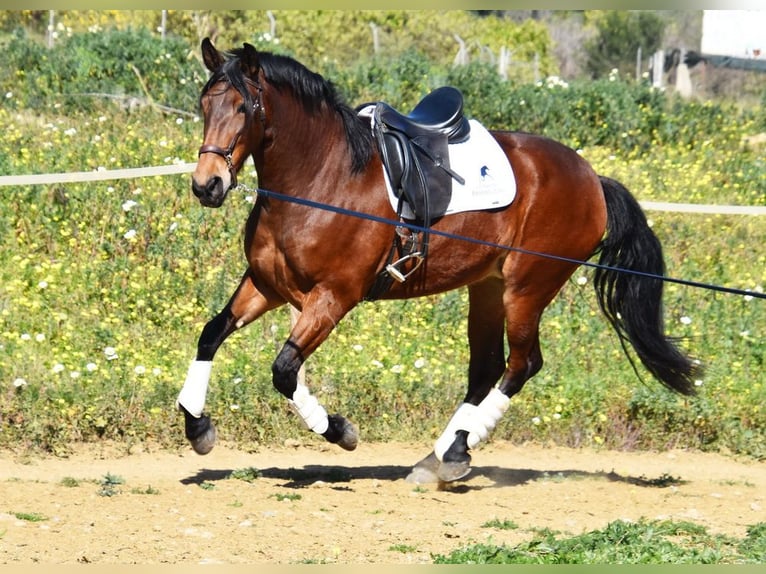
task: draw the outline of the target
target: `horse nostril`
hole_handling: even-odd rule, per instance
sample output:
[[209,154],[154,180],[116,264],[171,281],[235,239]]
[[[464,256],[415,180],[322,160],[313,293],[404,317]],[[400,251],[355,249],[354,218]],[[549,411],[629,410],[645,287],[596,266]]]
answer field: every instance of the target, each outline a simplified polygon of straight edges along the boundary
[[192,179],[192,190],[193,192],[196,197],[200,197],[202,195],[203,191],[203,187],[199,185],[197,181],[193,178]]
[[210,177],[205,184],[200,184],[196,179],[192,178],[192,190],[195,196],[199,198],[202,197],[210,197],[214,192],[217,187],[221,185],[221,178],[217,176]]

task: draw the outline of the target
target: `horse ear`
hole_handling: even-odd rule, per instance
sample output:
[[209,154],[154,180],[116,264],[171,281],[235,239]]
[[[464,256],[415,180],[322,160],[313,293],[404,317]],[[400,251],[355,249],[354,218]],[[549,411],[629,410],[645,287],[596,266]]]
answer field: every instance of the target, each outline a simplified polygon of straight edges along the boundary
[[247,76],[254,79],[256,78],[260,69],[259,55],[255,47],[248,43],[244,43],[242,55],[240,59],[243,73]]
[[224,58],[219,51],[215,48],[210,39],[206,37],[202,42],[201,49],[204,63],[207,69],[211,72],[215,72],[224,64]]

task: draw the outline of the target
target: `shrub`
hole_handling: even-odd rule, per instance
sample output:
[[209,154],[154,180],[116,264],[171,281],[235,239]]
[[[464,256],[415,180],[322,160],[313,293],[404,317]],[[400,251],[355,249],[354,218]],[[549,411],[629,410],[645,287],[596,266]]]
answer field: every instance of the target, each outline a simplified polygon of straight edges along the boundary
[[0,84],[8,91],[15,92],[15,106],[38,110],[58,106],[63,113],[79,110],[93,110],[99,99],[114,98],[126,105],[139,100],[148,101],[192,112],[196,110],[198,93],[206,75],[195,60],[190,60],[190,46],[183,40],[171,37],[162,42],[146,29],[112,29],[104,31],[96,30],[85,33],[77,33],[62,39],[49,49],[21,31],[15,32],[6,49],[6,65],[0,73]]

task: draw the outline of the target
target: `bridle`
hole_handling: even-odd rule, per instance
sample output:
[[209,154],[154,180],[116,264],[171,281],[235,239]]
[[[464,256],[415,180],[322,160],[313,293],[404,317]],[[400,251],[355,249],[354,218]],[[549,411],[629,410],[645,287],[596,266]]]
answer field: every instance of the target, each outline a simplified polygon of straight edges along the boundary
[[[241,136],[249,126],[252,116],[248,116],[242,127],[233,137],[227,148],[222,148],[214,144],[204,144],[199,148],[198,157],[205,153],[212,153],[222,157],[225,161],[231,177],[231,187],[237,187],[237,170],[233,163],[233,152]],[[261,121],[265,126],[266,118],[265,111],[262,102],[262,94],[263,90],[260,84],[256,81],[246,78],[246,82],[256,88],[257,94],[252,110],[254,114],[257,112]]]

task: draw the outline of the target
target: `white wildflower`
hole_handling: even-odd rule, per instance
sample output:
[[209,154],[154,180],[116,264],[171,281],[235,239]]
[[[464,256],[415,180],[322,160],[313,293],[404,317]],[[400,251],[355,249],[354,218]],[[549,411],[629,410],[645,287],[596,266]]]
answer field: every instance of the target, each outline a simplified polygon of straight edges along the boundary
[[137,201],[131,200],[130,199],[125,201],[122,205],[122,210],[125,212],[130,212],[134,207],[138,205]]

